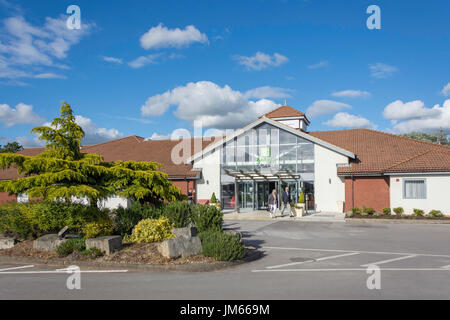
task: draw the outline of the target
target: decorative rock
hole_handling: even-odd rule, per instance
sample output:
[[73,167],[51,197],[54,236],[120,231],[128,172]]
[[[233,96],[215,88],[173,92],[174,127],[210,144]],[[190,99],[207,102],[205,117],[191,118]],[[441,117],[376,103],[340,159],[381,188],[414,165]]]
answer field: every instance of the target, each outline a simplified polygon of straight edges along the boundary
[[87,239],[86,242],[86,248],[88,249],[92,248],[96,248],[102,251],[107,255],[108,255],[114,252],[122,249],[122,237],[118,235],[116,236],[107,236],[96,238]]
[[195,227],[191,226],[187,227],[181,228],[174,228],[172,229],[172,233],[177,237],[183,237],[190,238],[197,235],[197,230]]
[[168,258],[172,258],[185,257],[200,254],[202,249],[201,241],[199,237],[192,237],[190,238],[182,236],[180,237],[173,238],[164,241],[158,245],[158,250],[164,257]]
[[33,241],[33,248],[38,250],[49,251],[53,251],[62,243],[68,240],[64,239],[60,239],[58,235],[59,234],[47,234]]
[[69,230],[68,226],[66,226],[62,228],[58,233],[58,237],[62,239],[62,237],[63,239]]
[[0,237],[0,249],[8,249],[14,247],[15,243],[15,242],[14,238],[12,238]]

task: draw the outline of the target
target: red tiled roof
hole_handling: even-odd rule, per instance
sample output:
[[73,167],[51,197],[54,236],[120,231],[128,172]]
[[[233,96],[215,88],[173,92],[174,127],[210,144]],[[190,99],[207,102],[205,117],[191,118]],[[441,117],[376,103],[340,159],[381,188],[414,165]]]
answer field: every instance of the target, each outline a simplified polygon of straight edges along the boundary
[[376,174],[394,172],[450,172],[450,147],[396,135],[368,129],[352,129],[348,130],[311,132],[308,134],[334,145],[355,153],[357,157],[356,161],[352,161],[350,166],[338,168],[338,174]]
[[[84,153],[94,153],[102,155],[107,162],[116,161],[153,161],[161,163],[163,166],[162,171],[168,174],[169,178],[191,178],[197,176],[199,172],[193,169],[192,164],[175,164],[171,158],[171,154],[172,148],[180,141],[172,140],[147,140],[141,137],[134,136],[131,136],[120,139],[114,140],[99,144],[82,147],[81,151]],[[0,180],[13,179],[18,177],[17,171],[14,167],[6,170],[0,170]],[[192,138],[190,144],[193,152],[195,143],[199,143],[199,148],[204,148],[215,141],[214,138],[210,139]],[[42,152],[45,148],[34,148],[32,149],[25,149],[18,153],[33,156]],[[186,159],[191,155],[187,154],[185,155],[181,155],[182,160]]]
[[267,118],[273,118],[292,117],[301,117],[301,116],[305,117],[305,114],[289,106],[285,105],[284,105],[267,113],[263,115]]

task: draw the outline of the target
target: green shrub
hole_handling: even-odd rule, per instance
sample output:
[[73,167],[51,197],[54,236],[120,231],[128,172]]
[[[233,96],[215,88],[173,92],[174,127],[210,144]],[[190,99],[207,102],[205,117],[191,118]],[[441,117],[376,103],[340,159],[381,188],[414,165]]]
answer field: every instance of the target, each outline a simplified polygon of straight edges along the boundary
[[442,217],[445,215],[439,210],[431,210],[428,214],[428,216],[433,217]]
[[210,199],[210,203],[214,204],[217,203],[217,199],[215,193],[213,192],[211,197]]
[[413,208],[414,216],[418,216],[422,217],[424,214],[424,210],[418,209],[415,208],[414,210]]
[[29,211],[29,206],[25,206],[17,203],[10,203],[0,207],[0,232],[6,235],[18,238],[24,239],[33,238],[40,234],[40,233],[32,216]]
[[373,216],[378,217],[382,216],[380,215],[382,214],[378,212],[374,212],[373,215]]
[[391,208],[383,208],[382,211],[384,215],[390,215],[391,213]]
[[188,202],[184,201],[174,201],[164,206],[164,211],[163,215],[168,218],[173,225],[177,228],[187,227],[191,223],[192,219],[192,210],[191,206]]
[[67,203],[52,201],[38,201],[40,202],[18,203],[12,203],[0,207],[0,231],[21,238],[35,238],[45,233],[55,233],[67,225],[71,231],[80,232],[83,226],[89,223],[108,219],[108,210],[101,210],[96,207],[73,203]]
[[126,208],[120,207],[114,211],[113,218],[115,226],[115,232],[119,234],[123,237],[127,234],[131,234],[132,230],[136,224],[140,221],[144,219],[155,219],[159,218],[162,214],[162,209],[151,205],[143,205],[139,202],[134,202],[130,208]]
[[108,218],[103,218],[98,221],[86,223],[82,228],[81,232],[83,236],[85,239],[106,236],[113,234],[114,230],[114,225],[112,220]]
[[357,214],[361,214],[361,209],[356,207],[355,207],[351,209],[353,214],[356,215]]
[[305,203],[305,197],[303,191],[301,191],[301,192],[298,199],[298,203]]
[[222,230],[223,218],[223,214],[220,209],[214,206],[202,205],[196,205],[192,207],[192,219],[196,228],[199,233],[207,231],[217,231],[221,232]]
[[394,212],[397,216],[398,217],[400,218],[404,212],[404,209],[401,207],[397,207],[393,209]]
[[353,217],[354,213],[352,211],[348,211],[346,214],[346,217],[351,218],[349,217]]
[[368,213],[366,214],[371,215],[375,213],[375,210],[371,207],[365,207],[363,204],[362,211],[364,213]]
[[244,245],[240,241],[239,236],[214,231],[212,232],[209,231],[198,234],[202,242],[202,254],[205,256],[212,257],[215,259],[222,261],[229,261],[241,259],[244,257],[245,253]]
[[147,242],[158,242],[175,237],[172,233],[173,225],[167,217],[161,217],[157,219],[145,219],[140,221],[134,228],[131,236],[126,235],[124,239],[127,242],[133,242],[138,243]]
[[56,249],[56,253],[61,256],[66,256],[76,251],[78,252],[82,252],[86,249],[85,242],[83,239],[70,239],[60,244]]
[[367,212],[364,211],[359,214],[364,217],[365,217],[369,215]]
[[103,252],[99,249],[94,247],[92,248],[91,248],[81,251],[81,255],[83,258],[92,259],[94,259],[103,256]]

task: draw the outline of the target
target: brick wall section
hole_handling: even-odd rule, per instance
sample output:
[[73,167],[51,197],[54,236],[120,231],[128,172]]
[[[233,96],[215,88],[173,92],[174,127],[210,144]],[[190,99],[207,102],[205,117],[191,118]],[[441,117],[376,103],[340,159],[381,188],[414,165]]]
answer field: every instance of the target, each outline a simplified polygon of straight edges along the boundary
[[363,205],[374,208],[376,211],[381,212],[383,208],[390,207],[389,177],[353,177],[353,202],[352,199],[352,178],[348,176],[345,180],[345,211],[349,211],[353,207],[361,208]]
[[8,202],[14,201],[18,200],[17,199],[15,195],[10,196],[8,192],[0,192],[0,204],[4,204]]
[[172,184],[181,189],[182,194],[187,195],[188,190],[191,189],[195,191],[195,180],[171,180]]

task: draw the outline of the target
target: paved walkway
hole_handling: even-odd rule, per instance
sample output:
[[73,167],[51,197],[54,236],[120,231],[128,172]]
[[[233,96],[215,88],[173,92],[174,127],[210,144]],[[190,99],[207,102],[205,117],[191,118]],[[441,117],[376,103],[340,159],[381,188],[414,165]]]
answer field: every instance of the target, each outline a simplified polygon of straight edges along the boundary
[[345,213],[327,212],[319,212],[308,214],[306,214],[302,217],[290,217],[288,209],[287,211],[286,209],[283,216],[279,215],[282,214],[278,211],[274,218],[271,218],[268,211],[264,210],[257,210],[253,211],[242,211],[238,213],[236,211],[232,211],[224,212],[224,220],[271,220],[278,221],[276,220],[305,221],[319,221],[328,222],[326,221],[335,222],[345,222]]

